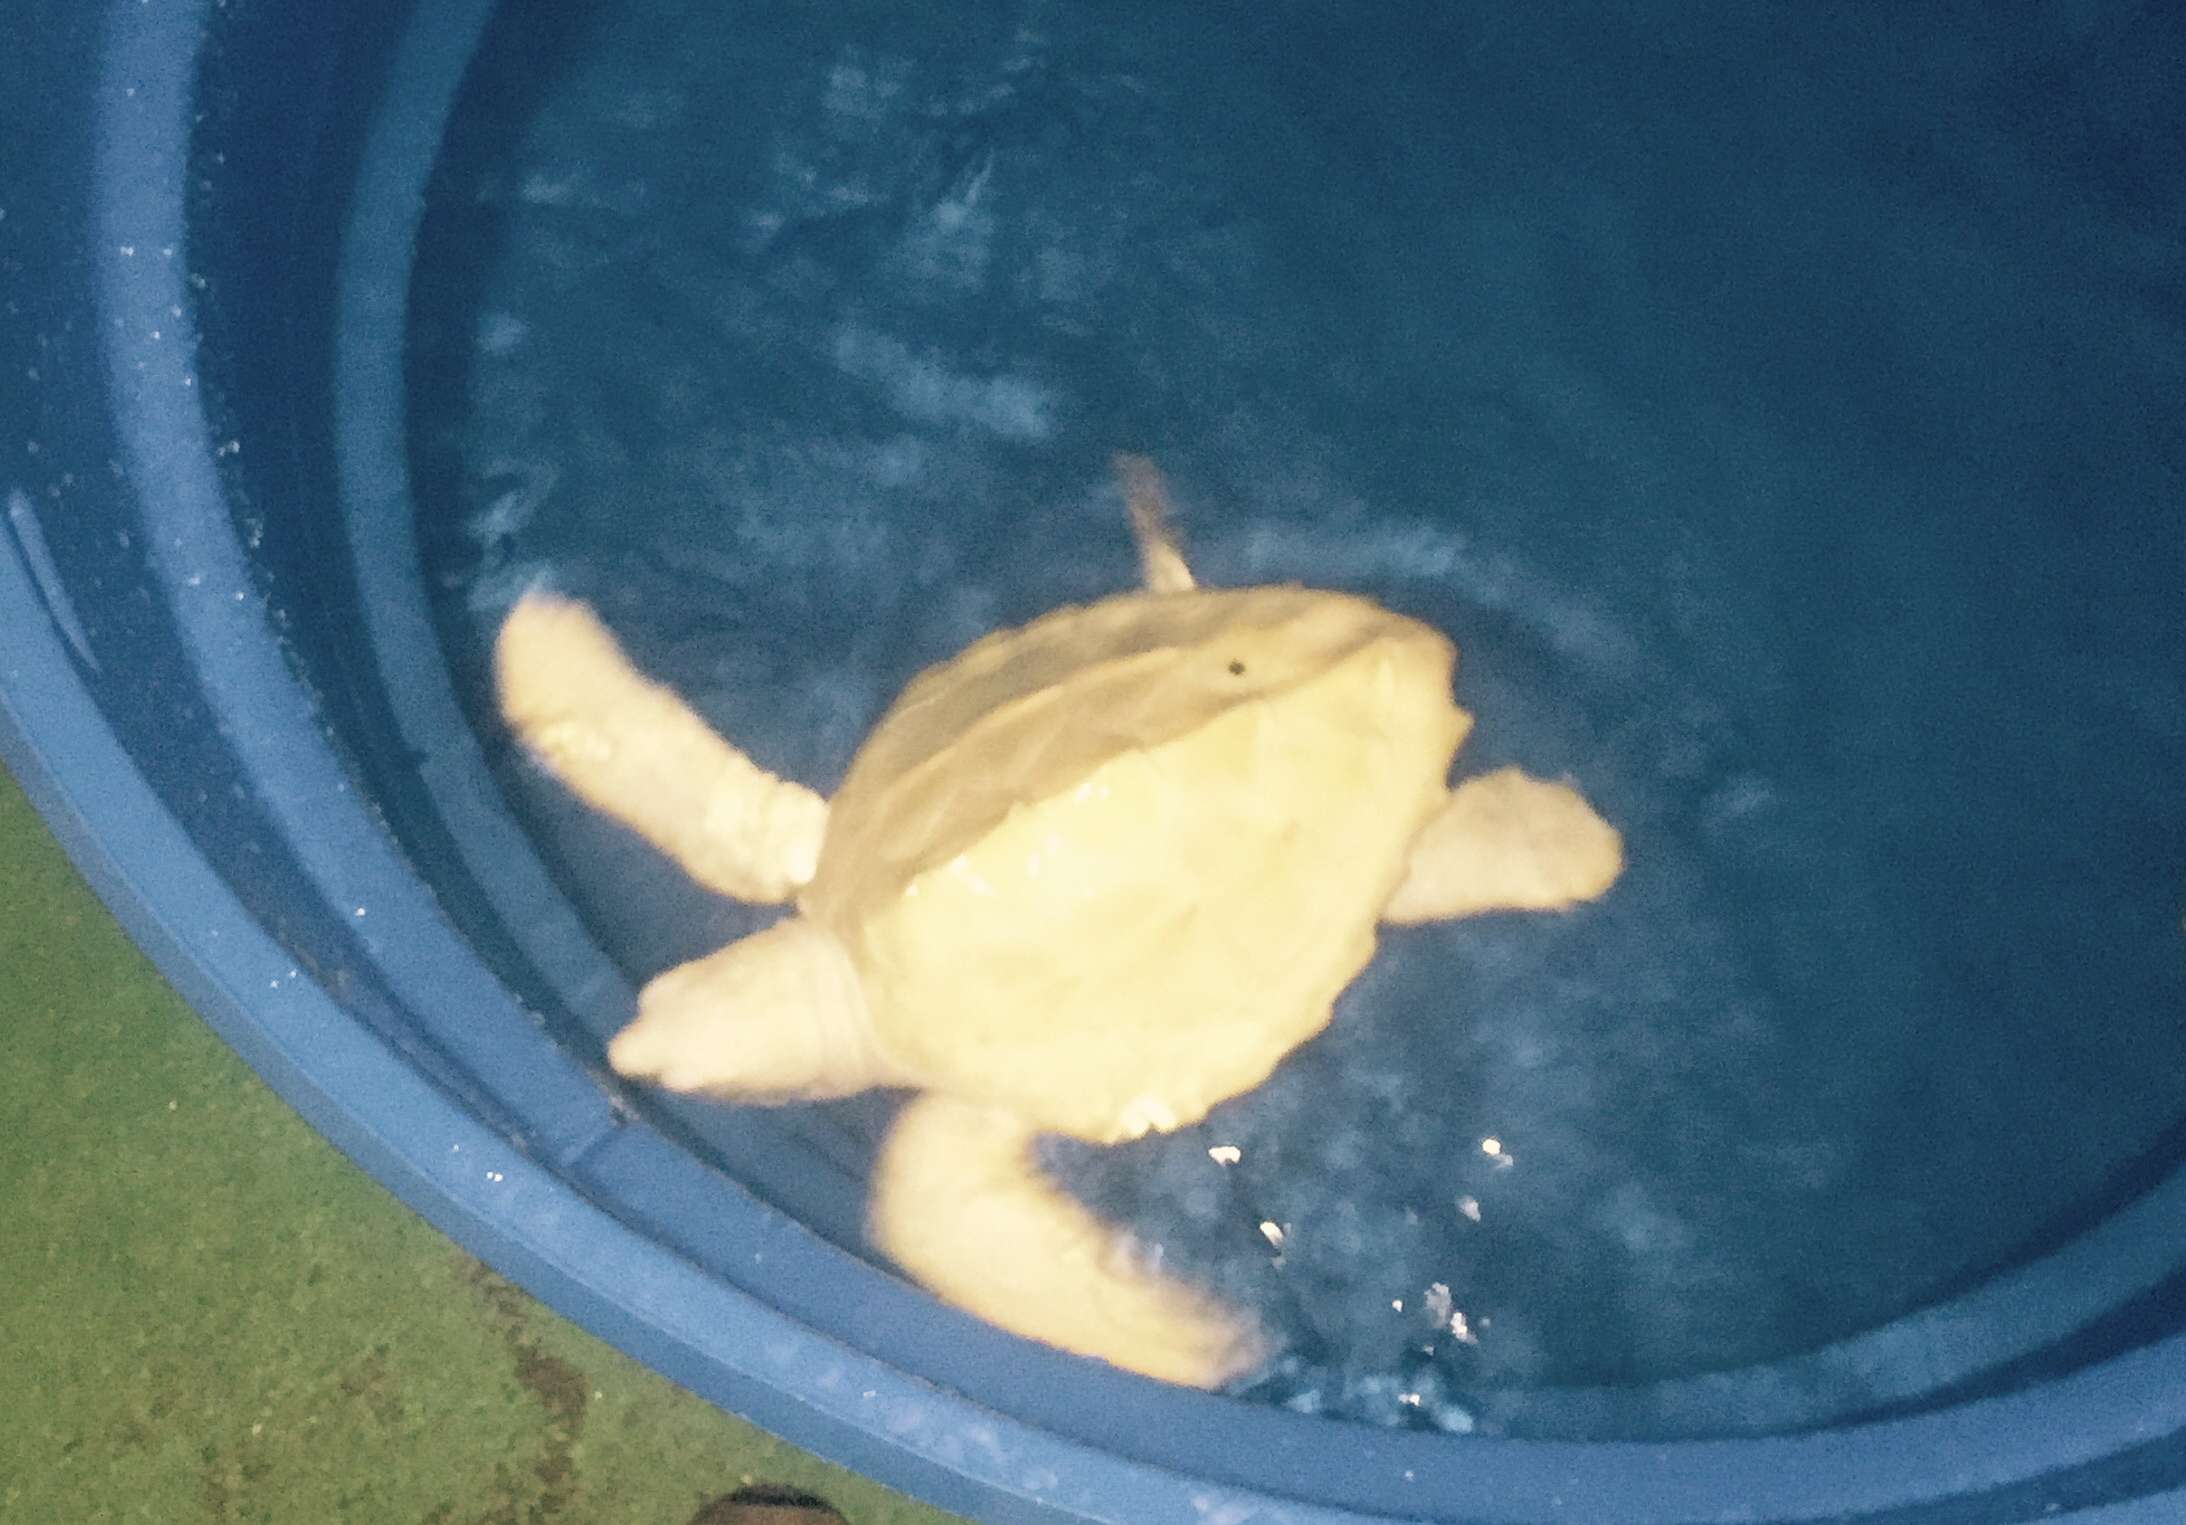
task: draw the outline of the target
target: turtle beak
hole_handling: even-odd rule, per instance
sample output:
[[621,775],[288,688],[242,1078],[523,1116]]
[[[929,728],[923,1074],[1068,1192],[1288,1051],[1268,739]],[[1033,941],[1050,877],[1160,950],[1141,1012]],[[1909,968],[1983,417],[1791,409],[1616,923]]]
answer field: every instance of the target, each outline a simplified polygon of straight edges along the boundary
[[608,1060],[618,1074],[676,1091],[751,1101],[822,1098],[848,1095],[876,1083],[878,1077],[854,970],[834,937],[800,917],[792,917],[715,953],[666,972],[647,985],[639,998],[638,1017],[608,1044]]

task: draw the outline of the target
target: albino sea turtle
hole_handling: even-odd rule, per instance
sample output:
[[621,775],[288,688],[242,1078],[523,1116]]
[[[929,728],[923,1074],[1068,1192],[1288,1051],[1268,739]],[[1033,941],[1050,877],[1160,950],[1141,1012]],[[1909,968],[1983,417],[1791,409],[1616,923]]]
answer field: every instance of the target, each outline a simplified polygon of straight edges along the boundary
[[1118,458],[1146,587],[991,634],[914,678],[860,746],[833,801],[764,771],[717,735],[674,694],[639,675],[587,608],[535,590],[514,606],[497,640],[497,678],[504,717],[529,750],[576,794],[653,842],[703,885],[744,902],[795,903],[795,914],[647,984],[635,1019],[608,1047],[615,1070],[671,1089],[743,1100],[824,1099],[883,1085],[919,1091],[890,1132],[872,1180],[871,1233],[878,1246],[932,1291],[1013,1331],[1174,1382],[1219,1386],[1269,1353],[1251,1320],[1118,1249],[1128,1241],[1041,1175],[1031,1149],[1040,1132],[1104,1143],[1186,1126],[1262,1081],[1291,1050],[1326,1027],[1336,998],[1372,957],[1377,924],[1570,905],[1602,894],[1621,870],[1621,839],[1572,788],[1504,769],[1447,787],[1446,773],[1472,721],[1450,695],[1456,652],[1445,635],[1359,596],[1293,586],[1199,589],[1167,530],[1161,482],[1149,462]]

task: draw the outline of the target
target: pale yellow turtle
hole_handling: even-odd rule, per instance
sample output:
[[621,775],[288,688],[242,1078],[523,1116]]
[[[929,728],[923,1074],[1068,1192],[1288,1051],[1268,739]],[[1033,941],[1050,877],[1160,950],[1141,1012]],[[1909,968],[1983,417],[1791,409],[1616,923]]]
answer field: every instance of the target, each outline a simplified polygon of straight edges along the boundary
[[1450,695],[1456,650],[1441,633],[1358,596],[1292,586],[1198,589],[1166,528],[1161,481],[1148,462],[1118,459],[1147,586],[990,635],[913,679],[864,741],[832,803],[751,763],[673,694],[639,675],[583,606],[534,591],[510,612],[495,658],[504,716],[528,748],[578,795],[650,840],[705,886],[748,903],[795,902],[795,915],[653,980],[608,1054],[617,1071],[676,1090],[744,1100],[826,1098],[884,1085],[918,1090],[887,1138],[872,1183],[871,1234],[880,1248],[938,1295],[1016,1332],[1181,1384],[1220,1385],[1267,1353],[1251,1320],[1163,1274],[1036,1169],[1031,1146],[1042,1131],[1103,1143],[1185,1126],[1261,1082],[1292,1049],[1325,1028],[1338,995],[1372,957],[1377,926],[1513,908],[1554,909],[1601,895],[1621,870],[1621,839],[1572,788],[1506,769],[1446,787],[1451,760],[1472,722]]

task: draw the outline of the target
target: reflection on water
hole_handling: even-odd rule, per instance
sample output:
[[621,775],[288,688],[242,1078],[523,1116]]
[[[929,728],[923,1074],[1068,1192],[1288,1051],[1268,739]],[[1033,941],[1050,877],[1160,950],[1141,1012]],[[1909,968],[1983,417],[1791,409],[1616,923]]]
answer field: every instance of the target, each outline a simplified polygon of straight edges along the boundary
[[[2186,456],[2178,92],[2148,7],[1891,17],[1886,48],[1817,13],[1711,5],[1626,19],[1534,7],[1523,26],[1439,6],[1401,17],[1310,5],[1164,12],[992,1],[931,14],[884,6],[718,8],[647,0],[549,42],[504,36],[434,200],[415,333],[422,527],[450,630],[473,679],[500,611],[540,574],[595,603],[641,659],[768,766],[826,791],[900,682],[982,632],[1133,581],[1103,477],[1116,447],[1156,454],[1178,484],[1194,568],[1209,585],[1292,579],[1368,591],[1459,642],[1458,699],[1481,720],[1458,765],[1572,775],[1627,836],[1627,879],[1585,914],[1393,929],[1326,1034],[1201,1126],[1110,1150],[1051,1145],[1053,1168],[1086,1202],[1293,1339],[1265,1397],[1352,1418],[1464,1428],[1469,1391],[1633,1379],[1770,1359],[1884,1319],[1997,1264],[2180,1118],[2186,675],[2176,463]],[[509,781],[606,944],[641,978],[755,927],[511,771]]]

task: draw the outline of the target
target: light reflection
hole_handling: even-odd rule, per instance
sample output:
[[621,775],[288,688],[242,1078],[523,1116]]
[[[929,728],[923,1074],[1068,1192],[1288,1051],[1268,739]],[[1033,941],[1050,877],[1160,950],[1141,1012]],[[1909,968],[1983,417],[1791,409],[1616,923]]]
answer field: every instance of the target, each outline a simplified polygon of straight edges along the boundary
[[990,899],[997,894],[993,884],[974,868],[967,857],[960,855],[949,863],[947,871],[955,878],[962,882],[975,895]]
[[1438,1330],[1446,1329],[1451,1336],[1463,1344],[1477,1345],[1479,1340],[1471,1322],[1463,1311],[1455,1307],[1452,1292],[1447,1284],[1438,1282],[1429,1287],[1425,1303],[1426,1311]]
[[1133,1140],[1145,1137],[1150,1132],[1172,1132],[1180,1125],[1173,1109],[1161,1096],[1148,1094],[1137,1097],[1127,1103],[1120,1116],[1118,1126],[1118,1139]]
[[1271,1246],[1280,1249],[1284,1245],[1286,1237],[1284,1229],[1274,1221],[1264,1220],[1259,1225],[1260,1231]]
[[1210,1158],[1222,1165],[1232,1165],[1241,1161],[1242,1151],[1238,1146],[1226,1144],[1211,1146],[1207,1152]]

